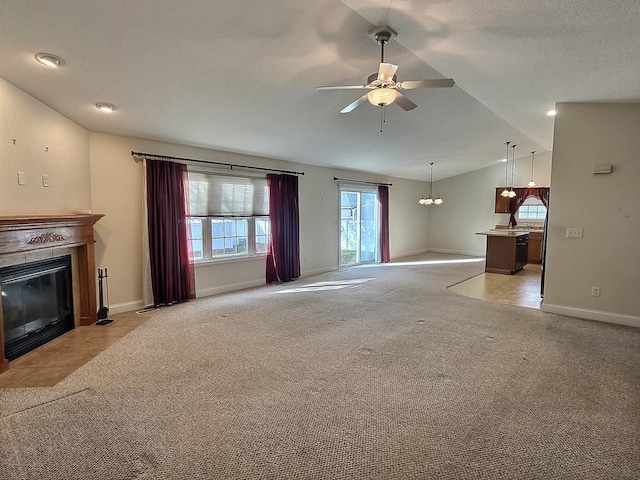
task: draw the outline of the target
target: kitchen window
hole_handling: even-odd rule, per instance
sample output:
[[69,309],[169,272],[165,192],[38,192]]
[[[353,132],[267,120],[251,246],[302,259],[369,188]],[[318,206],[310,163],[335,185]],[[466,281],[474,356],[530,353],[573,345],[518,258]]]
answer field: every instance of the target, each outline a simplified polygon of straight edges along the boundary
[[525,200],[525,201],[520,207],[517,212],[517,220],[520,222],[544,222],[547,213],[547,209],[538,198],[530,197]]

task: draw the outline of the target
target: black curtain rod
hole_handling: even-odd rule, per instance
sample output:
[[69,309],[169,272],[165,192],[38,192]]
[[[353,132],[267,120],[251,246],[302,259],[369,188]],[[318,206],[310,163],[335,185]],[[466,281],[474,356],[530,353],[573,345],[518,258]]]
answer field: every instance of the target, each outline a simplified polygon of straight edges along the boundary
[[342,181],[354,183],[358,183],[365,184],[383,186],[392,186],[394,185],[390,183],[372,182],[357,180],[346,179],[335,177],[334,176],[334,181]]
[[141,161],[134,157],[149,159],[150,160],[174,161],[179,162],[191,162],[214,165],[229,167],[232,171],[234,167],[243,169],[247,169],[271,172],[276,172],[291,175],[305,175],[304,172],[289,171],[285,170],[260,167],[235,164],[204,160],[168,156],[153,154],[131,151],[132,156],[136,162]]

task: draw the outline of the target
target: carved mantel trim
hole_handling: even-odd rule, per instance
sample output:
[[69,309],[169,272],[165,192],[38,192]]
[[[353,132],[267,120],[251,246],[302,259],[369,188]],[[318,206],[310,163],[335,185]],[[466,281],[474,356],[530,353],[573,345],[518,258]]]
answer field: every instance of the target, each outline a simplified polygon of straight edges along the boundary
[[[81,214],[79,215],[27,215],[0,216],[0,256],[13,255],[41,250],[50,250],[60,248],[77,247],[80,294],[79,302],[80,306],[80,325],[91,325],[97,321],[97,308],[95,274],[95,262],[93,226],[104,214]],[[9,369],[9,363],[5,358],[4,343],[4,329],[0,328],[0,373]],[[0,298],[0,327],[2,326],[2,311]]]

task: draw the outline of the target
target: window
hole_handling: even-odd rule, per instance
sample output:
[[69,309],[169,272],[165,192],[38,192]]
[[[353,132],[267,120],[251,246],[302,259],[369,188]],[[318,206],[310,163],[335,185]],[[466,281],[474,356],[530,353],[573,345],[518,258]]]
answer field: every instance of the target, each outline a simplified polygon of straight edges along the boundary
[[189,238],[193,262],[200,262],[224,259],[240,258],[267,255],[270,238],[270,223],[268,215],[268,204],[269,200],[267,181],[263,178],[240,177],[189,171],[189,199],[191,215],[188,220]]
[[204,247],[203,224],[203,219],[190,217],[187,219],[188,225],[188,229],[187,233],[191,256],[194,261],[200,261],[204,259]]
[[517,217],[518,221],[535,222],[542,222],[545,220],[547,209],[538,198],[530,197],[525,200],[525,201],[519,209],[518,208]]
[[270,223],[268,217],[231,218],[227,217],[191,217],[188,219],[189,225],[189,238],[193,261],[198,262],[213,260],[238,258],[267,255],[270,238]]
[[255,218],[255,254],[262,254],[266,255],[268,252],[268,248],[270,240],[270,221],[268,217],[266,218]]

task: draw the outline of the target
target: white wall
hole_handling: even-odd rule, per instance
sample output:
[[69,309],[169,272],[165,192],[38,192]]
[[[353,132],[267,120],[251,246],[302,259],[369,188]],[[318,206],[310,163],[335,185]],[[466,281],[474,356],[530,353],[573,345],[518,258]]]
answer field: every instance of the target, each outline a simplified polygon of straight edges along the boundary
[[[0,214],[70,214],[74,210],[91,209],[89,161],[89,132],[6,81],[0,77]],[[17,171],[24,172],[26,182],[24,186],[18,185]],[[42,174],[48,175],[49,187],[43,186]]]
[[[330,169],[286,162],[265,158],[113,135],[90,133],[90,147],[92,207],[94,212],[106,215],[96,226],[96,259],[99,266],[108,268],[111,306],[112,312],[135,310],[144,306],[143,273],[143,167],[130,156],[132,150],[141,152],[304,172],[299,178],[301,246],[301,275],[306,276],[338,268],[339,248],[339,188],[333,176],[358,180],[394,183],[390,190],[390,238],[392,258],[427,251],[428,231],[428,212],[416,203],[425,189],[423,182],[370,175],[346,170]],[[196,267],[196,286],[198,297],[265,284],[265,259],[247,259],[240,261],[212,263]]]
[[[558,114],[555,121],[551,195],[550,200],[545,291],[543,310],[591,319],[640,326],[640,225],[640,104],[596,104],[566,103],[557,105]],[[593,175],[593,167],[600,164],[612,164],[614,173],[603,175]],[[583,228],[583,238],[566,238],[566,228]],[[598,298],[591,295],[592,286],[600,287],[601,294]]]
[[[493,228],[497,224],[508,224],[509,214],[494,214],[495,188],[505,186],[505,165],[497,161],[493,166],[442,180],[434,183],[433,190],[444,199],[444,203],[438,206],[432,205],[428,207],[431,211],[429,250],[446,253],[459,253],[471,255],[484,256],[486,248],[486,237],[474,233]],[[551,152],[542,152],[535,155],[534,170],[534,178],[538,186],[549,186],[551,171]],[[531,156],[517,158],[514,174],[514,186],[525,186],[529,182],[531,174]],[[509,182],[511,177],[509,166]]]

